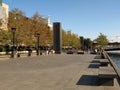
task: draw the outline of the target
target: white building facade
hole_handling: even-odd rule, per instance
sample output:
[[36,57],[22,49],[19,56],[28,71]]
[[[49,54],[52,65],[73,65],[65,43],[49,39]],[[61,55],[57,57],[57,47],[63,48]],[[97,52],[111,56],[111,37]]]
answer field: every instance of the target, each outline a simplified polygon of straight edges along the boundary
[[8,30],[8,26],[7,28],[8,23],[9,11],[8,12],[9,8],[8,5],[4,3],[1,2],[3,0],[0,0],[0,26],[0,30]]

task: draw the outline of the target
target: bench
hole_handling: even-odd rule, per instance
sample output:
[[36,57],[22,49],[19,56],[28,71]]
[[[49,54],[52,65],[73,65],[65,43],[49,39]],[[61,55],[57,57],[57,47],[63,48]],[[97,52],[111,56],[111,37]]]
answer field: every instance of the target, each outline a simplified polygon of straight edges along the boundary
[[77,54],[84,54],[84,51],[79,51],[81,50],[77,51]]
[[17,51],[16,55],[18,56],[16,57],[20,57],[21,55],[28,54],[28,56],[32,56],[31,55],[32,52],[26,51]]
[[99,70],[98,76],[100,80],[100,84],[99,82],[100,85],[104,85],[107,86],[105,85],[110,86],[114,86],[115,84],[115,80],[117,77],[117,75],[113,68],[114,67],[100,67]]
[[108,59],[100,59],[99,62],[100,62],[100,66],[108,66],[110,63]]
[[120,90],[120,87],[104,87],[104,90]]

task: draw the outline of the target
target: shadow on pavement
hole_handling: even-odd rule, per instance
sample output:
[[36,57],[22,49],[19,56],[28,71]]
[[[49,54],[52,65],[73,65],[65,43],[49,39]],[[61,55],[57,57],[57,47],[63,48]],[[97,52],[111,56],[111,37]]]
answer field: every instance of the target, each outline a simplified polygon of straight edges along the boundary
[[91,63],[100,63],[100,61],[98,60],[95,60],[91,61]]
[[99,65],[101,64],[97,63],[93,63],[89,65],[88,68],[99,68]]
[[97,57],[96,55],[94,59],[101,59],[101,55],[97,55]]
[[76,84],[76,85],[80,85],[93,86],[98,86],[99,79],[97,75],[83,75],[78,81]]

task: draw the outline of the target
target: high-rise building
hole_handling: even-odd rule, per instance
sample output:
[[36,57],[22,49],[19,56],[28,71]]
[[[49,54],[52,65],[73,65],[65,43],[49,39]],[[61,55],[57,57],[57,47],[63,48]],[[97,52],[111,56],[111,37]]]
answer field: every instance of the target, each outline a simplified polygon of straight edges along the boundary
[[53,30],[53,27],[51,23],[50,22],[50,17],[48,15],[47,17],[43,17],[43,19],[44,19],[46,23],[49,28],[49,30]]
[[8,30],[8,28],[7,27],[9,14],[7,13],[9,13],[8,8],[9,8],[7,4],[3,3],[2,4],[2,0],[0,0],[0,29],[3,30]]

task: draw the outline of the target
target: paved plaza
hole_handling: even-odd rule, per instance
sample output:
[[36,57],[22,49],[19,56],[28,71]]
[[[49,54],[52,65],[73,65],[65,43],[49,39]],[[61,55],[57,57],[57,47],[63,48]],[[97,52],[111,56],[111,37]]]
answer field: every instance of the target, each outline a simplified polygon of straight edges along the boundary
[[2,58],[5,60],[0,60],[0,90],[112,90],[111,87],[97,86],[98,79],[97,78],[98,72],[98,68],[94,68],[90,66],[91,62],[94,60],[95,56],[95,55],[86,54],[82,55],[73,54],[73,55],[62,54],[60,55],[45,55],[30,57],[24,57],[12,59],[8,59]]

